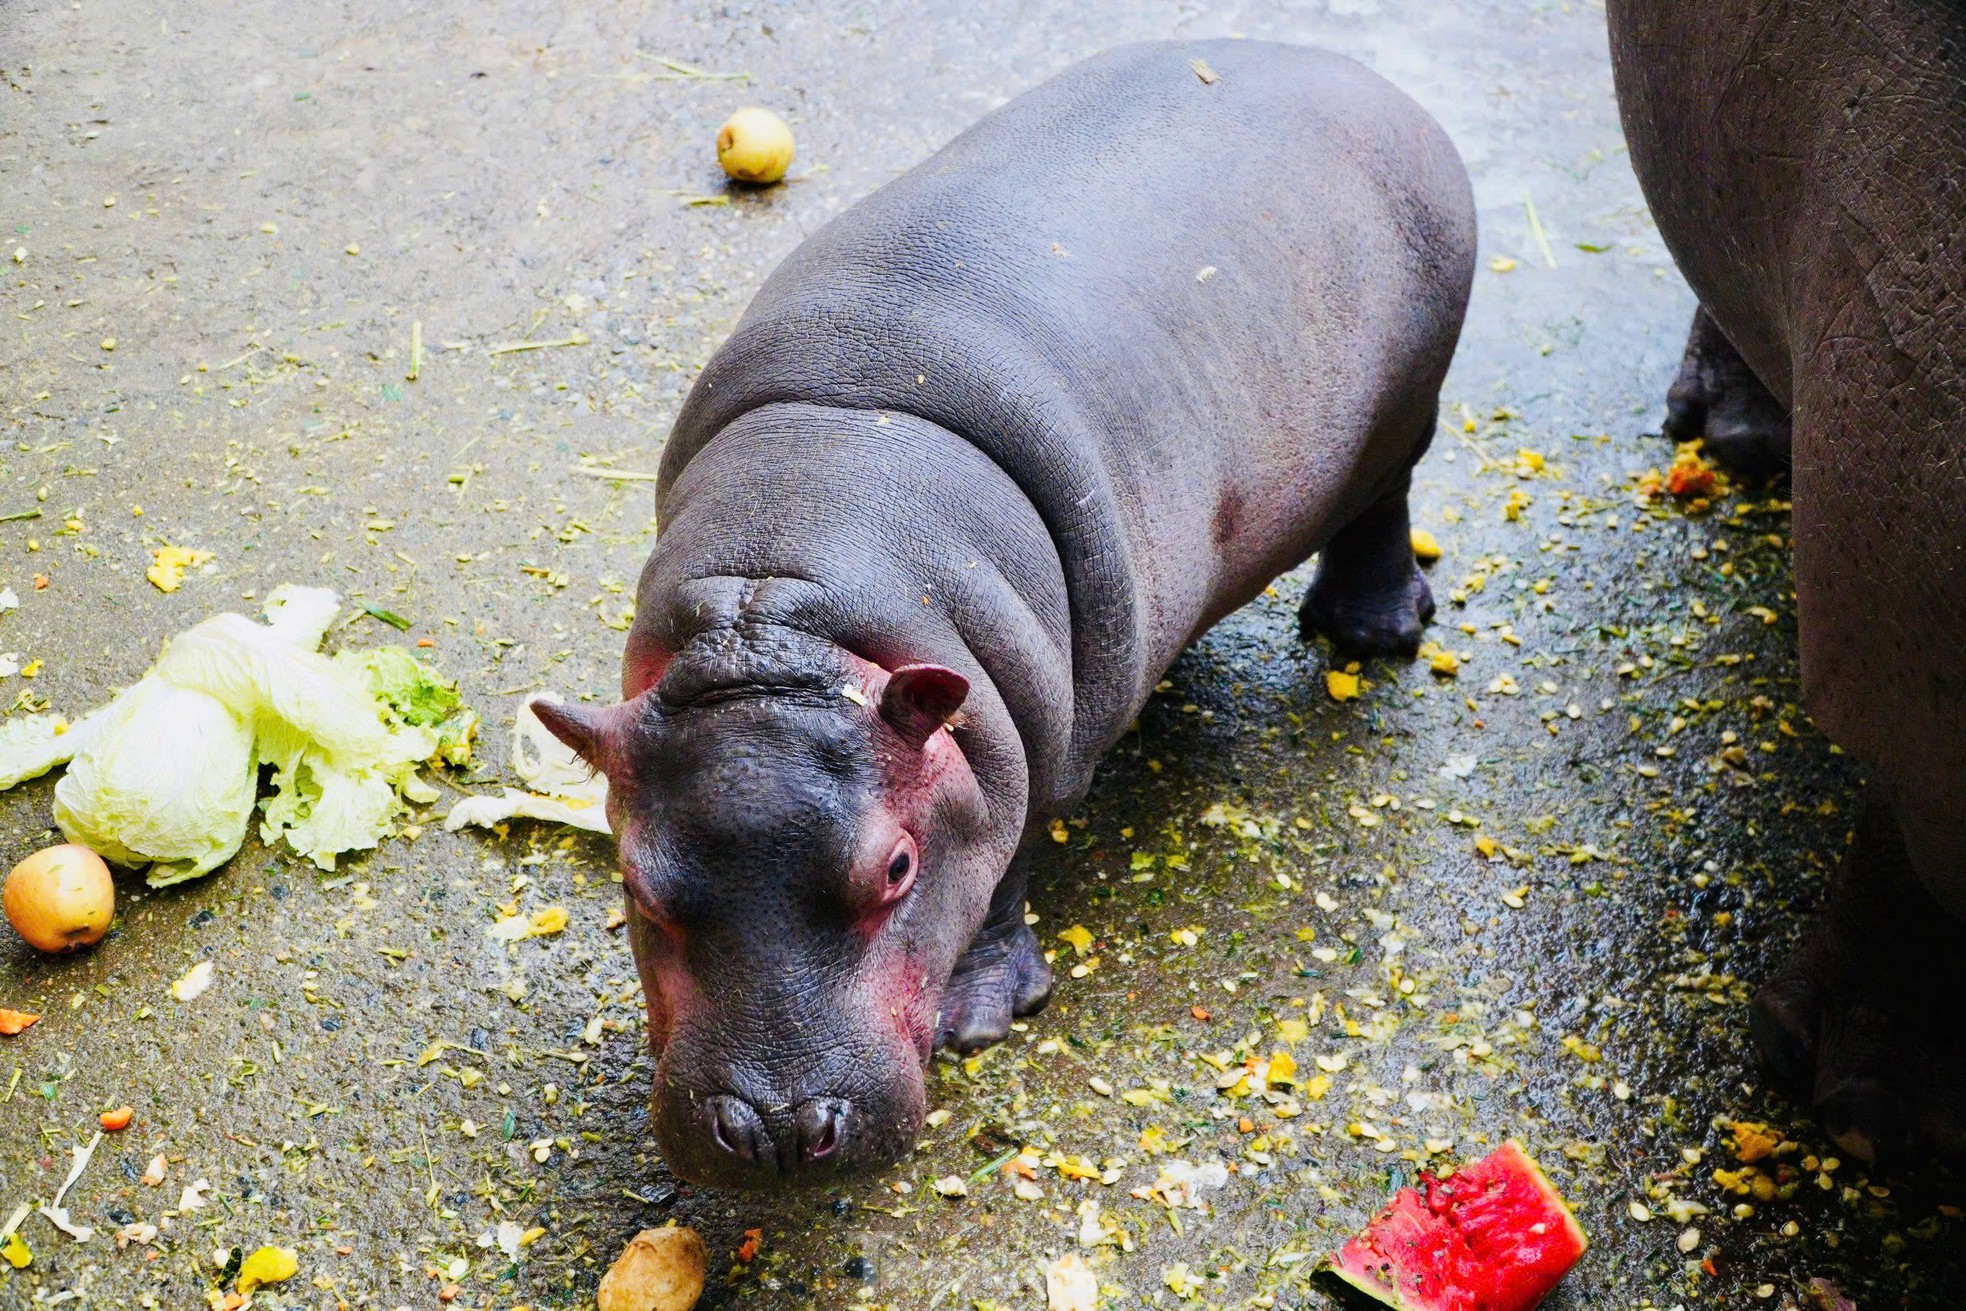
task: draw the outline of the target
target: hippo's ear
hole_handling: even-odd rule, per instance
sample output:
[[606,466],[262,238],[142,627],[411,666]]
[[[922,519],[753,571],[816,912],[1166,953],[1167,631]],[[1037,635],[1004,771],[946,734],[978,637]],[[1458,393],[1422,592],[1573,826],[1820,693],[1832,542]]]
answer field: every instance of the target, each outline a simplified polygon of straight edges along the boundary
[[604,774],[611,772],[611,766],[621,758],[621,740],[626,704],[604,707],[587,706],[555,699],[538,698],[529,702],[528,707],[544,727],[594,769]]
[[934,732],[949,722],[960,710],[969,692],[969,682],[964,676],[945,667],[931,664],[914,664],[900,667],[893,671],[882,692],[879,708],[880,715],[901,737],[917,747],[922,746]]

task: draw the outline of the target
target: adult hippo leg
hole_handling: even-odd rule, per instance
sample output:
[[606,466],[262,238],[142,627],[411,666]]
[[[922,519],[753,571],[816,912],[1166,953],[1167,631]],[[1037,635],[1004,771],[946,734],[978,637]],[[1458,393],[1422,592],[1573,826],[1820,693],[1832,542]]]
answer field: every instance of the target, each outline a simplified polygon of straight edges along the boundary
[[1659,0],[1608,0],[1613,64],[1632,162],[1666,243],[1702,303],[1681,391],[1708,438],[1769,408],[1733,398],[1741,360],[1790,418],[1794,570],[1803,703],[1819,729],[1867,768],[1866,798],[1831,896],[1800,951],[1758,999],[1754,1031],[1766,1059],[1854,1157],[1889,1160],[1966,1149],[1966,951],[1966,665],[1966,367],[1966,268],[1952,251],[1966,218],[1966,152],[1958,129],[1966,96],[1966,8],[1911,0],[1772,5],[1736,0],[1696,7]]
[[976,1051],[1008,1037],[1012,1019],[1042,1011],[1052,993],[1052,974],[1025,915],[1029,857],[1021,852],[1013,861],[993,896],[988,918],[962,956],[943,995],[937,1034],[938,1042],[959,1051]]
[[1914,1146],[1951,1154],[1966,1154],[1966,1051],[1962,1050],[1959,1007],[1966,994],[1966,971],[1959,962],[1962,927],[1935,899],[1914,871],[1894,811],[1873,794],[1865,799],[1855,840],[1826,907],[1799,952],[1757,994],[1752,1014],[1753,1036],[1776,1077],[1814,1106],[1826,1131],[1850,1155],[1889,1168]]
[[[1306,638],[1322,632],[1345,654],[1361,656],[1391,655],[1412,656],[1418,651],[1424,627],[1436,611],[1431,591],[1413,556],[1408,505],[1410,470],[1400,476],[1397,484],[1338,532],[1321,551],[1315,579],[1299,613],[1300,629]],[[1429,410],[1429,428],[1435,422]]]
[[1704,439],[1706,451],[1731,471],[1752,479],[1764,479],[1789,469],[1792,428],[1787,410],[1776,400],[1702,306],[1696,309],[1680,369],[1668,392],[1664,434],[1675,441]]
[[[1917,319],[1887,320],[1866,304],[1825,288],[1818,315],[1825,328],[1797,358],[1793,533],[1803,701],[1819,728],[1868,766],[1861,812],[1835,888],[1806,945],[1758,1007],[1757,1034],[1764,1053],[1848,1154],[1881,1163],[1933,1154],[1966,1156],[1966,819],[1958,793],[1966,778],[1966,678],[1957,655],[1966,641],[1966,481],[1959,462],[1966,397],[1952,343],[1908,349],[1897,336]],[[1841,228],[1825,247],[1845,268],[1858,262],[1838,248],[1870,238]]]

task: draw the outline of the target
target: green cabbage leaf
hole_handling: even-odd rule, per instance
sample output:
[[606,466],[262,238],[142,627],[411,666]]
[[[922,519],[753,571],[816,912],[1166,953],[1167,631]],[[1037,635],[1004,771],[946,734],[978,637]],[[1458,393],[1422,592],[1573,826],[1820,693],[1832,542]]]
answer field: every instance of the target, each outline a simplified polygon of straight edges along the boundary
[[119,864],[150,867],[149,883],[157,887],[205,874],[235,854],[249,829],[262,765],[271,766],[271,791],[260,803],[262,841],[282,842],[323,869],[332,869],[339,854],[374,847],[412,803],[426,804],[438,794],[418,773],[424,763],[466,763],[477,722],[452,684],[400,648],[325,656],[317,650],[339,610],[339,599],[328,589],[284,587],[270,595],[264,624],[233,613],[214,616],[174,638],[140,681],[73,725],[47,714],[0,723],[0,789],[68,763],[55,789],[54,816],[67,836]]

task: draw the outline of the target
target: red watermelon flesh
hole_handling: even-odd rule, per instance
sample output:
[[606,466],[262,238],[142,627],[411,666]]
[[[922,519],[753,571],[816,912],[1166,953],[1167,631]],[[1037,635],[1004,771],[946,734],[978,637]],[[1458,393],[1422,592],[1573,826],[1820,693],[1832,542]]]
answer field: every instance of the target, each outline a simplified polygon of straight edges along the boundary
[[1533,1311],[1585,1252],[1588,1240],[1561,1198],[1532,1159],[1512,1142],[1444,1180],[1423,1173],[1418,1188],[1402,1188],[1363,1232],[1319,1264],[1319,1283],[1352,1306],[1377,1304],[1405,1311]]

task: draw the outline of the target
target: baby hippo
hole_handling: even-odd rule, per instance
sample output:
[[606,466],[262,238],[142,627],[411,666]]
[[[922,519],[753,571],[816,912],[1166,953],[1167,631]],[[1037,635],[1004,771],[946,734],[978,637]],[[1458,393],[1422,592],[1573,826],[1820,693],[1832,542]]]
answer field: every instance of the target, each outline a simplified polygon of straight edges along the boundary
[[1469,180],[1445,133],[1413,101],[1353,61],[1287,45],[1226,41],[1131,45],[1083,62],[1008,104],[805,240],[772,275],[690,392],[665,449],[657,492],[660,536],[641,578],[618,706],[535,705],[545,723],[605,776],[657,1067],[653,1121],[661,1150],[686,1179],[746,1187],[888,1165],[913,1145],[925,1110],[924,1066],[938,1040],[966,1050],[994,1042],[1048,999],[1051,977],[1025,915],[1022,845],[1084,796],[1093,770],[1183,647],[1315,552],[1323,553],[1300,620],[1350,654],[1412,654],[1434,606],[1409,550],[1408,474],[1428,445],[1471,284],[1476,233]]

